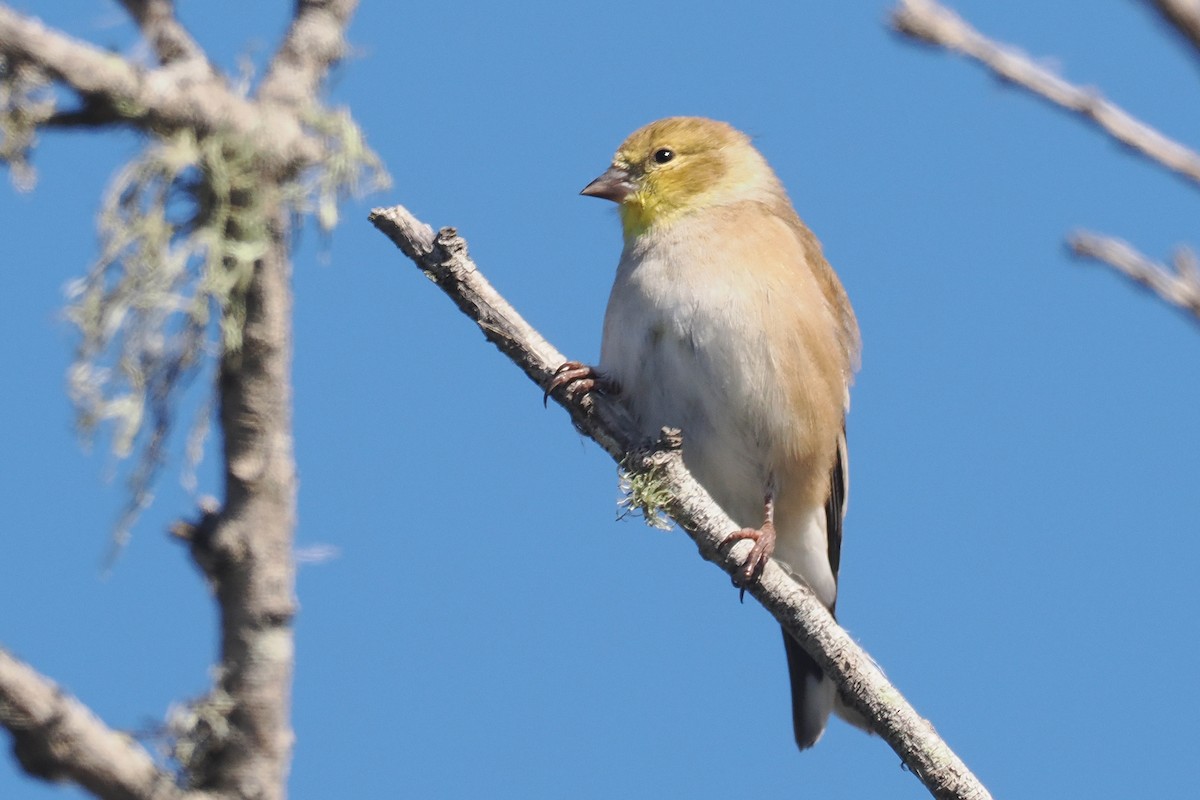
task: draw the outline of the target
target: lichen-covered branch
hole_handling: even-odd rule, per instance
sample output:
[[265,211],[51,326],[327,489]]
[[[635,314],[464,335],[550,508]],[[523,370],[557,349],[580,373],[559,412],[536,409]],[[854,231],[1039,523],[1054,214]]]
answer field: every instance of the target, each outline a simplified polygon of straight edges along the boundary
[[14,755],[29,774],[49,780],[71,780],[99,797],[126,800],[205,800],[210,797],[200,792],[186,792],[177,786],[171,774],[159,768],[149,753],[127,734],[110,729],[81,703],[31,667],[0,648],[0,725],[11,734]]
[[1200,0],[1143,0],[1149,5],[1155,9],[1177,32],[1189,42],[1198,55],[1200,55]]
[[236,94],[218,77],[185,80],[168,66],[150,70],[140,69],[120,56],[45,27],[40,22],[0,5],[0,58],[15,63],[32,65],[82,96],[100,95],[130,123],[147,130],[162,131],[190,130],[202,135],[221,130],[253,140],[265,165],[283,173],[319,162],[325,153],[320,141],[308,133],[297,115],[266,105],[259,105]]
[[1077,231],[1068,238],[1068,245],[1074,256],[1107,264],[1136,283],[1144,286],[1164,300],[1188,313],[1194,321],[1200,323],[1200,272],[1195,254],[1185,248],[1178,251],[1171,266],[1150,259],[1128,243],[1114,238],[1085,231]]
[[202,62],[206,60],[203,52],[175,15],[173,0],[119,0],[136,22],[157,55],[160,63],[165,65],[179,61],[191,61]]
[[359,0],[298,0],[295,15],[279,49],[273,57],[258,95],[264,100],[294,105],[313,101],[327,73],[343,56],[346,46],[344,34]]
[[224,503],[203,533],[191,541],[193,553],[216,595],[221,615],[221,652],[218,690],[231,701],[225,740],[209,744],[204,762],[189,765],[197,787],[259,800],[281,800],[284,796],[293,740],[289,714],[294,651],[292,621],[295,613],[293,544],[296,510],[296,482],[292,435],[291,387],[292,303],[287,211],[280,205],[270,217],[269,249],[256,261],[246,295],[246,315],[239,349],[223,348],[219,379],[220,418],[224,437],[225,491]]
[[290,722],[291,686],[294,666],[295,562],[293,553],[296,506],[296,474],[292,433],[291,370],[291,277],[287,251],[289,213],[279,205],[270,219],[270,247],[254,264],[245,299],[245,320],[238,347],[223,346],[218,389],[221,425],[224,435],[225,495],[223,504],[206,497],[197,520],[172,525],[171,533],[186,544],[216,598],[221,618],[221,651],[216,684],[207,695],[172,713],[174,752],[191,787],[251,800],[284,799],[294,737]]
[[1011,47],[994,41],[977,31],[956,14],[933,0],[903,0],[892,14],[892,24],[896,30],[919,41],[965,55],[992,71],[995,75],[1020,87],[1060,108],[1084,117],[1115,140],[1195,184],[1200,184],[1200,154],[1137,119],[1093,90],[1075,86]]
[[[870,658],[836,622],[812,592],[771,561],[759,582],[746,589],[769,610],[839,684],[848,703],[862,713],[935,797],[980,800],[991,797],[981,783],[896,690]],[[565,358],[535,330],[489,284],[468,255],[465,241],[449,228],[437,234],[400,206],[372,211],[371,222],[392,241],[479,326],[484,336],[501,350],[540,387],[545,387]],[[719,545],[725,536],[737,527],[684,468],[676,433],[665,432],[662,441],[652,446],[638,442],[632,423],[619,403],[600,395],[587,395],[573,403],[559,389],[553,397],[567,410],[577,429],[597,442],[630,473],[655,483],[666,511],[696,543],[702,556],[734,576],[751,548],[747,542],[722,551]]]

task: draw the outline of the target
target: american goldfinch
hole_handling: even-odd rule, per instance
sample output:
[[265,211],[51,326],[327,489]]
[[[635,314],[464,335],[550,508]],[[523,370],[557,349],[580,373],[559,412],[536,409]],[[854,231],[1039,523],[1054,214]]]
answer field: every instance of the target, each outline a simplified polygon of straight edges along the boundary
[[[618,203],[625,243],[605,316],[600,363],[596,369],[568,361],[551,388],[567,385],[569,394],[598,387],[618,393],[646,437],[655,437],[664,425],[682,429],[682,456],[689,470],[741,529],[730,534],[725,543],[748,539],[755,543],[741,578],[743,585],[754,580],[771,556],[807,584],[832,612],[835,604],[847,485],[844,420],[860,347],[857,323],[845,291],[824,256],[818,240],[797,215],[779,179],[745,134],[724,123],[696,117],[674,117],[653,122],[627,137],[607,170],[581,192]],[[802,750],[819,740],[836,700],[836,686],[785,631],[795,739]]]

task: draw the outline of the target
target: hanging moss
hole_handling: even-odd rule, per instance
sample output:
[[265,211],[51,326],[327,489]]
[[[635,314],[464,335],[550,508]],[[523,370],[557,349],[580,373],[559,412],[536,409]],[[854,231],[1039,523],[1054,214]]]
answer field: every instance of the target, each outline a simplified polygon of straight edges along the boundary
[[30,161],[30,154],[36,142],[37,127],[54,113],[55,103],[50,82],[46,75],[30,64],[0,57],[0,162],[8,165],[13,186],[19,191],[30,191],[36,183],[36,173]]
[[[281,208],[297,218],[313,215],[324,232],[337,224],[337,203],[347,195],[388,183],[377,156],[367,148],[357,127],[344,110],[309,114],[305,121],[326,146],[328,156],[319,164],[289,179],[265,173],[253,143],[240,136],[217,133],[200,137],[186,130],[155,138],[116,175],[106,193],[99,216],[100,255],[87,274],[68,287],[67,318],[78,328],[81,338],[68,380],[81,434],[88,440],[100,423],[112,423],[112,452],[121,459],[137,454],[127,510],[118,525],[116,543],[123,543],[136,516],[150,501],[150,489],[162,465],[183,389],[221,353],[239,351],[246,317],[246,296],[258,262],[271,246],[271,221]],[[193,473],[214,404],[205,402],[189,439],[185,478]]]

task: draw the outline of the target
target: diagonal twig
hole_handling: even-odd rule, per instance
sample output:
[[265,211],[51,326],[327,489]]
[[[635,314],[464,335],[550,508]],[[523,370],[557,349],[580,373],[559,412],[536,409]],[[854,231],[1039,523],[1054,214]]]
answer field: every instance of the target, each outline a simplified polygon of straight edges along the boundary
[[1075,256],[1105,263],[1135,282],[1147,288],[1169,303],[1190,314],[1193,321],[1200,323],[1200,275],[1195,256],[1190,250],[1182,249],[1177,253],[1171,266],[1152,260],[1122,240],[1085,231],[1077,231],[1068,238],[1068,247]]
[[1143,0],[1159,12],[1162,18],[1171,25],[1183,37],[1192,45],[1196,55],[1200,55],[1200,0]]
[[[813,593],[774,562],[768,563],[760,581],[746,589],[794,636],[841,688],[846,700],[865,717],[935,797],[983,800],[991,795],[936,733],[930,723],[918,715],[856,642],[838,625]],[[370,221],[386,235],[479,326],[480,330],[540,387],[545,387],[566,358],[533,329],[485,279],[467,253],[466,243],[452,228],[436,233],[400,206],[372,211]],[[567,410],[578,430],[595,440],[630,473],[651,477],[658,487],[665,489],[663,508],[696,543],[702,556],[733,577],[751,548],[741,543],[723,551],[720,546],[726,534],[738,528],[684,468],[677,432],[664,431],[663,439],[652,448],[639,444],[634,426],[620,404],[602,395],[585,395],[580,402],[571,402],[559,388],[553,396]]]
[[269,101],[290,104],[311,101],[330,68],[340,60],[345,51],[345,32],[359,0],[298,0],[293,20],[278,50],[272,59],[259,91],[259,97]]
[[998,43],[981,34],[956,14],[933,0],[902,0],[891,16],[895,30],[920,41],[960,53],[980,63],[999,77],[1015,84],[1058,107],[1086,118],[1114,139],[1194,184],[1200,184],[1200,154],[1159,132],[1101,96],[1098,92],[1073,85],[1009,46]]
[[173,0],[120,0],[122,5],[138,25],[147,41],[151,44],[161,64],[165,65],[179,61],[195,61],[206,63],[204,53],[175,15]]

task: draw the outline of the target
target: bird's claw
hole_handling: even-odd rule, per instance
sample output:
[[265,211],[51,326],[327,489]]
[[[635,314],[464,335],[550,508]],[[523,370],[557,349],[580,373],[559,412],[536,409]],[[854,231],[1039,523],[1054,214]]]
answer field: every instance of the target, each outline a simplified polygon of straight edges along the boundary
[[594,367],[570,359],[557,368],[552,379],[546,386],[543,398],[543,406],[547,406],[549,396],[559,388],[566,387],[565,393],[568,400],[574,401],[590,392],[597,391],[606,394],[615,394],[618,390],[615,382],[600,373]]
[[776,535],[774,524],[768,519],[761,528],[743,528],[729,534],[718,545],[722,550],[740,541],[747,540],[753,541],[754,545],[741,568],[733,577],[733,584],[740,589],[740,598],[744,599],[746,587],[752,584],[760,578],[775,549]]

